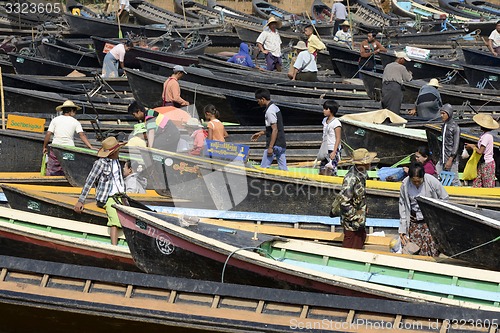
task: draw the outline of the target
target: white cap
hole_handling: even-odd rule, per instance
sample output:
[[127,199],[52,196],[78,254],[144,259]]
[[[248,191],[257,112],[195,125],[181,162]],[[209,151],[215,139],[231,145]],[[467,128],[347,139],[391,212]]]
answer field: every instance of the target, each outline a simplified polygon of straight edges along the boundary
[[401,51],[397,52],[395,52],[396,59],[397,58],[402,58],[406,60],[407,61],[411,61],[411,60],[406,53],[407,52]]
[[183,72],[184,74],[188,74],[187,73],[184,68],[183,66],[179,65],[175,65],[173,69],[174,74],[175,73],[179,72]]

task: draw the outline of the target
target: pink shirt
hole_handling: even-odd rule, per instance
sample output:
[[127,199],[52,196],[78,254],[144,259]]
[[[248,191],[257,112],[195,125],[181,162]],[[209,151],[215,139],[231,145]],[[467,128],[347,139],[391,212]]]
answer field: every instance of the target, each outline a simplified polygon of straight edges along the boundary
[[429,158],[423,165],[425,173],[435,176],[437,176],[437,172],[433,162],[432,162]]
[[201,129],[194,131],[192,135],[191,136],[194,140],[193,144],[193,148],[190,152],[189,154],[194,155],[200,155],[204,145],[206,137],[208,136],[208,134],[205,130]]
[[116,59],[122,62],[124,61],[125,53],[126,53],[124,44],[120,44],[122,43],[118,44],[109,51],[114,57]]
[[493,156],[493,142],[494,142],[492,134],[489,132],[484,132],[486,133],[482,134],[478,142],[478,147],[485,146],[485,149],[483,154],[484,156],[485,163],[489,163],[493,161],[494,161]]

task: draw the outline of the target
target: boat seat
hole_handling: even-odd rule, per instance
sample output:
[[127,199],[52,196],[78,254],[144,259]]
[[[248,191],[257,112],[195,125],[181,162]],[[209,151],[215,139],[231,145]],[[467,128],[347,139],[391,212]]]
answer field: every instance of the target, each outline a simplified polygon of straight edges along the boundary
[[278,18],[282,18],[281,19],[283,18],[283,14],[280,13],[276,11],[272,10],[270,13]]
[[451,186],[455,176],[455,173],[454,173],[450,171],[441,171],[441,172],[439,175],[439,176],[441,180],[441,184],[444,186]]

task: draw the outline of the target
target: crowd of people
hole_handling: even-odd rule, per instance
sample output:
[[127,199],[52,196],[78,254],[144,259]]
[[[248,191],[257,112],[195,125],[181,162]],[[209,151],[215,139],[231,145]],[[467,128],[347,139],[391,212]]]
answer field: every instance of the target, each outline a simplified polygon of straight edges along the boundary
[[[472,183],[472,187],[495,187],[495,162],[493,156],[493,137],[491,131],[498,129],[500,124],[489,115],[479,114],[472,119],[481,128],[482,134],[478,142],[460,147],[460,128],[454,119],[453,105],[443,104],[439,90],[441,85],[435,77],[420,89],[414,109],[409,113],[425,119],[442,119],[440,156],[435,165],[428,147],[420,147],[414,155],[415,161],[404,169],[406,176],[401,183],[399,201],[400,223],[399,229],[400,241],[404,244],[411,242],[417,245],[421,255],[437,256],[439,252],[420,209],[416,198],[420,196],[448,200],[448,195],[439,178],[443,171],[453,174],[452,186],[461,186],[458,165],[461,149],[472,151],[481,156],[477,169],[477,176]],[[165,80],[161,97],[163,102],[162,108],[150,109],[134,101],[127,110],[138,122],[128,144],[174,152],[183,151],[191,155],[201,156],[208,139],[223,142],[229,137],[216,106],[209,104],[204,107],[205,127],[198,119],[190,117],[173,120],[171,111],[191,104],[181,96],[180,80],[189,73],[182,66],[176,65],[171,76]],[[141,166],[128,160],[122,168],[118,160],[118,153],[125,143],[119,143],[115,137],[109,137],[102,141],[97,154],[99,158],[93,165],[74,210],[81,214],[90,189],[95,185],[97,205],[106,210],[113,245],[117,243],[117,231],[120,226],[116,211],[112,206],[116,201],[116,194],[129,192],[144,193],[147,183],[140,173]],[[344,178],[340,192],[333,200],[331,214],[340,216],[344,231],[343,246],[351,248],[363,248],[366,238],[366,216],[368,209],[366,199],[366,187],[367,171],[378,161],[377,153],[359,148],[349,152],[351,167]],[[288,170],[286,156],[287,148],[283,113],[273,101],[269,89],[256,89],[255,94],[256,103],[263,109],[265,129],[252,135],[250,141],[256,141],[262,136],[266,137],[260,168],[269,168],[275,159],[280,170]],[[63,113],[52,120],[44,140],[43,153],[48,155],[48,175],[61,175],[62,171],[56,157],[47,147],[52,136],[52,143],[74,146],[73,138],[76,132],[88,148],[93,149],[75,115],[80,108],[70,100],[55,109]],[[340,106],[335,100],[326,100],[323,105],[323,136],[318,158],[320,164],[319,175],[336,176],[343,149],[342,142],[342,124],[336,116]],[[318,68],[316,60],[319,51],[325,49],[325,45],[315,32],[314,25],[304,27],[304,39],[297,42],[293,47],[297,52],[288,74],[290,80],[317,81]],[[396,60],[385,66],[382,79],[382,107],[399,114],[403,97],[403,84],[412,80],[412,74],[404,64],[412,61],[404,51],[395,52]],[[282,52],[279,31],[282,22],[271,16],[255,43],[257,48],[264,55],[266,67],[259,70],[282,71]],[[345,7],[340,0],[334,0],[330,21],[335,23],[333,40],[352,49],[353,41]],[[359,69],[375,70],[375,55],[388,51],[376,38],[375,33],[369,32],[359,46]],[[105,57],[103,65],[103,77],[117,77],[119,68],[124,68],[124,57],[131,46],[129,42],[115,45]],[[252,68],[257,68],[247,43],[241,43],[238,53],[229,58],[228,62]],[[489,47],[492,54],[497,55],[500,51],[500,21],[489,37]],[[187,149],[182,149],[181,130],[186,130],[193,143]],[[120,19],[126,20],[127,3],[120,10]]]

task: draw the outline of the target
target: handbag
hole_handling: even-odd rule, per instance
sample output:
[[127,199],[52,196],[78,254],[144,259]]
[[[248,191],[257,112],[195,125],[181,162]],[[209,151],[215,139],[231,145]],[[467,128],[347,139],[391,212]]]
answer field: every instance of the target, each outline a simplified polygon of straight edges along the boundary
[[483,155],[476,152],[474,149],[472,154],[468,160],[464,169],[463,175],[463,179],[466,180],[472,180],[476,178],[477,178],[477,166],[480,160]]

